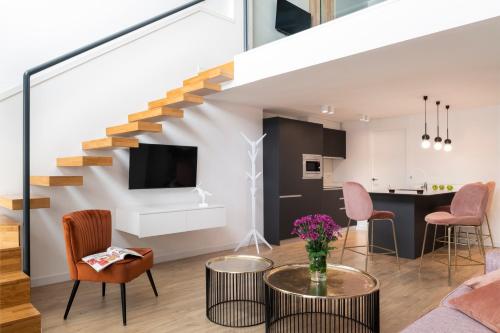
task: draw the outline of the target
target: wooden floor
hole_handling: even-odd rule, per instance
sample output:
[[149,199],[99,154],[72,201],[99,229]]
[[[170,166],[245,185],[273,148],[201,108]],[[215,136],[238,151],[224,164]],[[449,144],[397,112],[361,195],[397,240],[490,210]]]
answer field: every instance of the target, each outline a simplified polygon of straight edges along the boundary
[[[152,270],[160,296],[155,298],[145,274],[127,285],[128,327],[122,327],[119,285],[109,285],[106,298],[102,298],[100,284],[82,282],[69,316],[65,322],[62,317],[72,286],[72,281],[33,289],[32,296],[33,304],[41,311],[43,332],[230,332],[264,332],[264,325],[242,329],[231,329],[218,326],[205,319],[205,281],[204,264],[207,259],[219,255],[233,253],[226,251],[156,265]],[[368,271],[381,281],[381,332],[398,332],[416,319],[436,306],[445,295],[469,277],[480,274],[483,270],[483,266],[459,267],[455,274],[452,286],[448,287],[446,266],[431,261],[429,256],[425,257],[421,276],[418,272],[418,260],[402,260],[399,272],[394,257],[379,255],[370,260]],[[284,242],[272,251],[264,250],[262,254],[274,260],[276,265],[307,261],[303,242],[294,239]],[[344,264],[360,268],[364,267],[364,257],[346,250]],[[362,244],[363,232],[357,231],[349,234],[348,244],[356,242]],[[329,262],[339,263],[340,250],[333,251]],[[246,248],[240,253],[255,253],[254,248]],[[340,241],[334,245],[340,248]]]

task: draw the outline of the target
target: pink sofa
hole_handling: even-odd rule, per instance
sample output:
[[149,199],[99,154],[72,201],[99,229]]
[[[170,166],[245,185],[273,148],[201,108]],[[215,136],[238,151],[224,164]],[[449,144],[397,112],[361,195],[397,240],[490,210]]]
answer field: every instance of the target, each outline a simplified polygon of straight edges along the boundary
[[[449,306],[448,301],[453,298],[470,292],[472,289],[464,285],[461,285],[443,299],[439,307],[426,314],[422,317],[403,330],[402,333],[421,333],[425,332],[440,333],[489,333],[494,332],[461,312]],[[500,269],[500,248],[487,252],[486,259],[486,272],[490,272],[495,270]]]

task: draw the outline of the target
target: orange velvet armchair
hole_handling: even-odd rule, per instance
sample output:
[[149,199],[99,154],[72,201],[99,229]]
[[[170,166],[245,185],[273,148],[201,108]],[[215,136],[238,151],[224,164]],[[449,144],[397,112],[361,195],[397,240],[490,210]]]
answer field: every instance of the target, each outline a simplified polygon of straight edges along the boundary
[[102,296],[105,297],[106,283],[116,283],[121,285],[121,294],[123,325],[126,325],[126,293],[125,284],[146,272],[155,295],[158,295],[150,269],[153,267],[153,251],[148,248],[133,248],[131,249],[139,253],[144,257],[128,257],[123,260],[113,264],[100,272],[96,272],[91,266],[82,261],[83,257],[100,252],[104,252],[111,244],[111,238],[112,228],[110,211],[102,210],[88,210],[75,212],[65,215],[62,219],[70,277],[74,282],[73,288],[64,315],[64,319],[67,319],[71,306],[81,281],[102,282]]

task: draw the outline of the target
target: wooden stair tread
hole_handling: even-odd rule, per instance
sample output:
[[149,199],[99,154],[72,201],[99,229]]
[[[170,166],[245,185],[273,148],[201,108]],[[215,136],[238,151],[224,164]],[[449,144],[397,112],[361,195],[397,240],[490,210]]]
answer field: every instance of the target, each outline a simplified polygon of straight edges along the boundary
[[169,97],[149,102],[147,108],[152,109],[160,107],[167,107],[176,109],[180,109],[193,106],[202,104],[204,101],[203,97],[188,93],[184,93],[177,96]]
[[25,280],[29,281],[29,276],[24,273],[25,272],[19,271],[16,271],[12,272],[0,272],[0,286],[15,283],[19,281],[25,281]]
[[121,135],[132,135],[139,134],[142,132],[146,132],[157,133],[162,131],[162,124],[144,121],[136,121],[138,122],[133,122],[106,128],[106,136]]
[[200,96],[204,96],[216,93],[221,91],[221,85],[217,83],[212,83],[204,80],[202,81],[195,82],[189,85],[174,89],[167,92],[167,98],[176,96],[180,95],[184,93],[189,93]]
[[141,121],[142,120],[156,121],[160,120],[165,117],[183,118],[183,110],[178,109],[174,109],[166,107],[160,107],[131,114],[129,114],[128,119],[129,122]]
[[72,167],[95,166],[112,166],[113,160],[111,156],[74,156],[72,157],[65,157],[57,158],[57,163],[56,161],[58,167]]
[[16,221],[6,216],[0,215],[0,249],[7,249],[19,247],[20,243],[20,224]]
[[14,306],[2,309],[0,309],[0,331],[3,333],[20,332],[40,332],[40,312],[30,303],[26,303]]
[[21,270],[21,246],[10,248],[0,248],[0,272],[13,272]]
[[[12,210],[22,210],[23,202],[23,197],[20,193],[19,195],[0,195],[0,206]],[[35,209],[50,208],[50,198],[43,196],[31,195],[30,200],[30,208]]]
[[108,137],[99,139],[82,142],[82,149],[86,150],[101,149],[127,148],[136,148],[140,145],[138,139],[134,138],[112,137]]
[[36,186],[52,187],[53,186],[83,186],[83,176],[30,176],[30,184]]
[[4,272],[0,273],[0,309],[4,309],[10,307],[30,302],[30,278],[24,273],[20,271],[16,271],[12,272]]
[[188,86],[197,82],[202,81],[207,81],[211,83],[219,83],[232,80],[234,79],[234,61],[221,65],[199,73],[195,76],[190,78],[183,81],[183,86]]

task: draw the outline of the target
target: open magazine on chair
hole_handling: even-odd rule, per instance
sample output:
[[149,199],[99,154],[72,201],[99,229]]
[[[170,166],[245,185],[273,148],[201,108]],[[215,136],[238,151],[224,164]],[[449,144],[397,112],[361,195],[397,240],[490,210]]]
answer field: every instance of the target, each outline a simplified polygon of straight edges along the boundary
[[142,255],[132,250],[111,246],[104,252],[98,253],[91,255],[82,258],[83,261],[88,264],[98,272],[99,272],[110,265],[114,263],[124,259],[128,255],[140,257],[144,257]]

